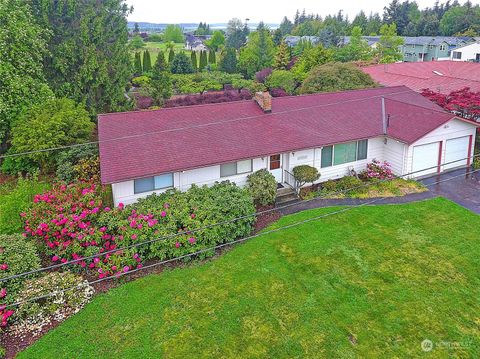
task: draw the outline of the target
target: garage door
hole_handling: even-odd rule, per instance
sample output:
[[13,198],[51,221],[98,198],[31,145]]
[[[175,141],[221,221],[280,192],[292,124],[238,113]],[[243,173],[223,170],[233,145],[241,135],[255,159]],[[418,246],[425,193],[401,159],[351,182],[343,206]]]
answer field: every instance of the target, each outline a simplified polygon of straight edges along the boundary
[[444,163],[455,162],[453,163],[444,165],[444,169],[454,168],[467,165],[467,159],[469,150],[468,149],[470,141],[470,136],[452,139],[446,141],[446,146],[445,159]]
[[437,172],[437,168],[439,155],[439,142],[436,142],[424,145],[414,146],[413,151],[413,161],[412,172],[416,172],[413,175],[414,177],[418,177]]

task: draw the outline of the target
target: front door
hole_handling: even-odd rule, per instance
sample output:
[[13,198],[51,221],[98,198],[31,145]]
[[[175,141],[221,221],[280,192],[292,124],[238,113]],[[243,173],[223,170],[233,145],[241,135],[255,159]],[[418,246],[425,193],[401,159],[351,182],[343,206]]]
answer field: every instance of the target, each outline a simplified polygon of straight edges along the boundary
[[273,174],[277,182],[277,183],[281,183],[283,180],[283,176],[282,178],[283,173],[282,166],[282,158],[281,154],[276,154],[278,155],[273,155],[269,157],[269,169],[272,174]]

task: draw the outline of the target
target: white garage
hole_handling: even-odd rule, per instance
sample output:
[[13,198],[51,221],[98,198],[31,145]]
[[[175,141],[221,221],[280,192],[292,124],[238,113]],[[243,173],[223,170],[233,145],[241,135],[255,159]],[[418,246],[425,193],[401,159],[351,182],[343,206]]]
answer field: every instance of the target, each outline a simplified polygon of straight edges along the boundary
[[438,171],[438,162],[440,147],[440,142],[434,142],[432,143],[415,146],[413,148],[413,155],[412,172],[414,172],[414,176],[418,177],[434,173]]
[[458,138],[450,139],[446,141],[445,152],[445,157],[444,164],[445,162],[444,170],[449,169],[467,165],[467,158],[469,155],[470,140],[470,136],[466,136]]

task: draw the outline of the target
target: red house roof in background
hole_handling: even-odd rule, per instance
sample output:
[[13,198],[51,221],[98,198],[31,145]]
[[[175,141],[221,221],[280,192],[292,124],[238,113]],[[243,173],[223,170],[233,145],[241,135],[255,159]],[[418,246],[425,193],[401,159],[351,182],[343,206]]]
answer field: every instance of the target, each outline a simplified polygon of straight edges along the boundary
[[387,86],[395,86],[404,85],[418,92],[424,89],[430,89],[436,92],[447,94],[453,91],[468,87],[473,91],[480,91],[480,64],[476,63],[455,61],[431,61],[427,62],[409,62],[389,64],[383,64],[365,67],[361,69],[376,81],[382,85]]
[[381,107],[382,97],[385,98],[386,113],[390,115],[390,126],[387,132],[388,136],[410,144],[454,117],[419,94],[405,87],[394,87],[277,98],[272,99],[272,112],[265,114],[253,100],[195,106],[100,115],[98,119],[102,183],[112,183],[165,173],[191,169],[274,154],[375,137],[383,135],[383,125]]

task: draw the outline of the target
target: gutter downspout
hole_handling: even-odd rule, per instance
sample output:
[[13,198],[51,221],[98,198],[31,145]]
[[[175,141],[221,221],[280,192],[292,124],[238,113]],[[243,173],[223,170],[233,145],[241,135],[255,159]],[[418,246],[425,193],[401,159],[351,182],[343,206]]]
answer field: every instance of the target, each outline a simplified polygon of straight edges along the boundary
[[387,135],[387,121],[386,114],[385,103],[385,99],[383,96],[381,99],[382,112],[382,116],[383,132],[384,135]]

